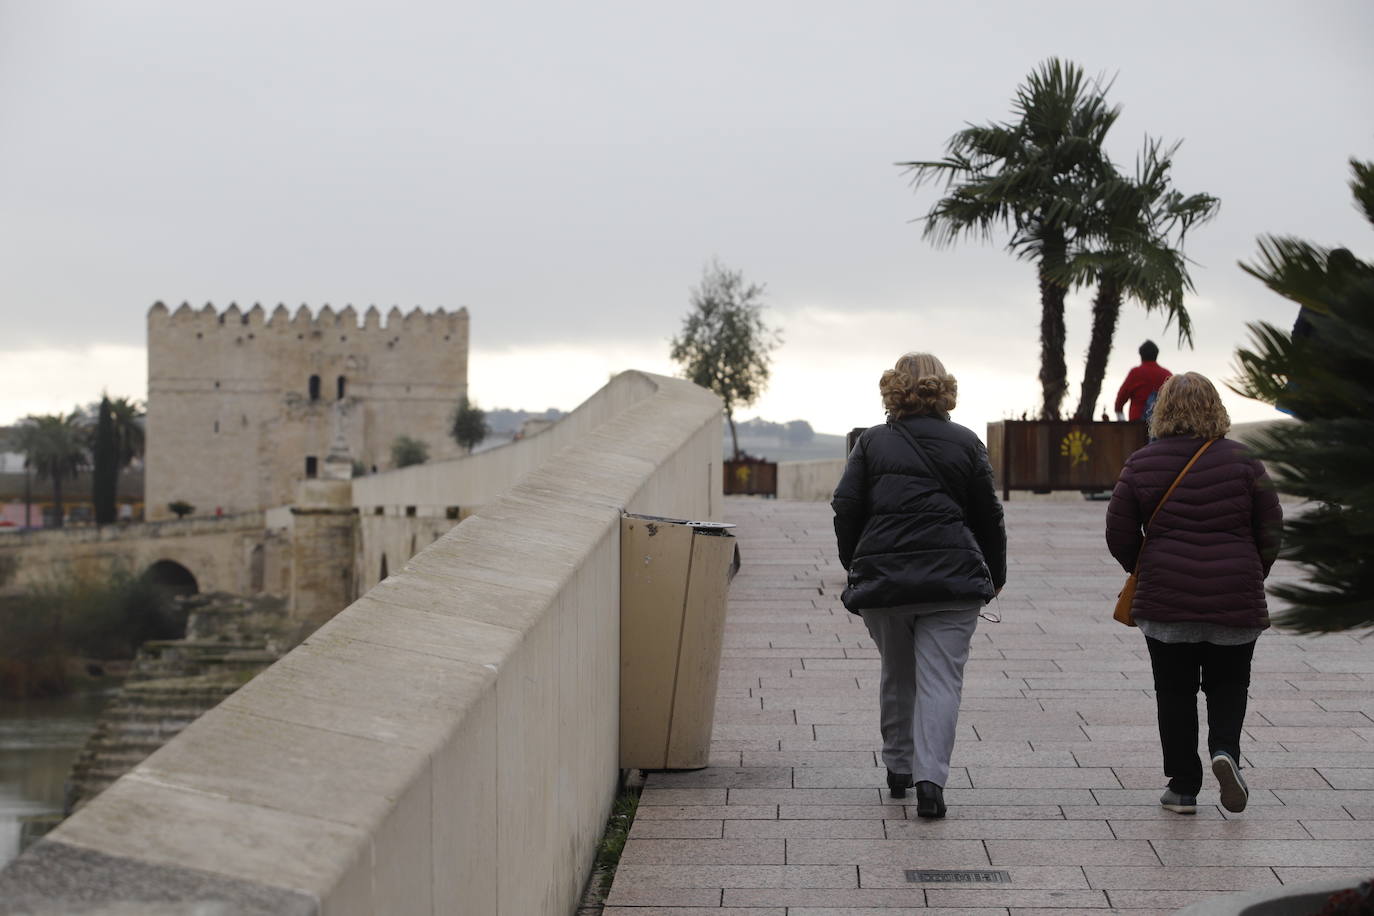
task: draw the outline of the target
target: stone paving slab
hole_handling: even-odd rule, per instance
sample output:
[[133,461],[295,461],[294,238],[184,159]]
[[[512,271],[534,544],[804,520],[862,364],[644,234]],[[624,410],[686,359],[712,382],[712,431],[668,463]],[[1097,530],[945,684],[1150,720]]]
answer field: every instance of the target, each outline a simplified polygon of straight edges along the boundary
[[[824,504],[729,498],[726,518],[736,523],[743,564],[731,590],[710,768],[693,772],[651,773],[605,909],[606,915],[897,916],[920,913],[969,914],[1168,913],[1218,893],[1336,878],[1355,881],[1374,874],[1374,656],[1367,643],[1345,634],[1315,637],[1266,632],[1257,648],[1242,755],[1253,799],[1244,813],[1223,812],[1209,776],[1195,816],[1180,816],[1157,806],[1163,785],[1149,663],[1141,635],[1108,619],[1123,576],[1101,544],[1105,503],[1014,499],[1007,506],[1010,577],[996,610],[1005,623],[980,622],[972,648],[943,821],[917,819],[913,800],[889,799],[878,754],[877,652],[860,620],[844,611],[829,508]],[[911,880],[921,870],[1005,872],[1008,884]],[[1281,562],[1275,576],[1292,580],[1299,571]]]
[[794,908],[807,907],[821,907],[880,908],[889,916],[892,908],[924,908],[925,894],[921,888],[908,888],[888,890],[858,888],[839,890],[817,889],[796,890],[788,889],[767,890],[744,888],[723,890],[723,905],[741,907],[775,905]]

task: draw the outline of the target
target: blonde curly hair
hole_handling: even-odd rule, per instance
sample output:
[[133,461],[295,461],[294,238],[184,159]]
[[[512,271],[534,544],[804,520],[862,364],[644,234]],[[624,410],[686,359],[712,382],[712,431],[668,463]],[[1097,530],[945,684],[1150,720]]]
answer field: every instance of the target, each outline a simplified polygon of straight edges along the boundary
[[1150,422],[1151,434],[1154,438],[1178,436],[1194,436],[1204,438],[1224,437],[1232,425],[1229,416],[1214,385],[1204,376],[1193,371],[1169,376],[1159,390]]
[[890,419],[912,416],[939,415],[953,410],[957,402],[957,381],[945,368],[939,359],[930,354],[911,352],[899,357],[893,369],[885,370],[880,379],[880,391],[884,407]]

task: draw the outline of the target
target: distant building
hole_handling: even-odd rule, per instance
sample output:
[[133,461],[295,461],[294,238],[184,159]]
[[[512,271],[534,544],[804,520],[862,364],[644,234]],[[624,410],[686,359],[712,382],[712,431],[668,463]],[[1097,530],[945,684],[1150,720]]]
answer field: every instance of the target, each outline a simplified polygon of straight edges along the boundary
[[551,427],[557,422],[556,419],[545,417],[533,417],[523,421],[517,438],[526,438],[537,434]]
[[196,515],[248,511],[293,503],[298,481],[320,475],[338,422],[353,458],[367,468],[388,469],[392,442],[402,434],[426,442],[432,460],[462,454],[449,435],[450,420],[459,400],[467,394],[469,327],[468,310],[402,313],[394,307],[385,317],[373,306],[360,317],[351,306],[336,313],[327,305],[314,317],[304,305],[293,315],[280,305],[269,315],[258,305],[245,312],[233,305],[221,313],[210,304],[197,311],[184,304],[174,311],[157,302],[148,312],[148,390],[146,428],[146,502],[148,519],[170,518],[169,502],[184,501],[196,506]]
[[0,428],[0,474],[9,473],[23,473],[25,457],[22,453],[4,451],[4,436],[10,428]]
[[[51,481],[24,470],[22,456],[15,462],[11,453],[8,461],[0,464],[0,529],[53,527],[57,521]],[[64,524],[92,523],[94,519],[91,473],[87,470],[63,482]],[[121,471],[118,480],[118,498],[116,502],[116,518],[121,521],[139,521],[143,515],[143,474],[141,464],[136,462],[132,466]]]

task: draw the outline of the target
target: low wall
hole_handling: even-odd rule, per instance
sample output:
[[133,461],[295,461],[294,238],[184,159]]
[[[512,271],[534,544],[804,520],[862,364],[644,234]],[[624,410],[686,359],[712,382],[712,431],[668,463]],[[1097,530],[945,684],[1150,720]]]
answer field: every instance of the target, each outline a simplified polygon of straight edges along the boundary
[[415,553],[511,487],[525,475],[549,460],[552,455],[585,437],[591,431],[655,390],[652,383],[640,373],[626,373],[614,384],[603,387],[579,407],[536,435],[476,454],[389,471],[353,479],[353,505],[359,509],[362,536],[357,560],[359,588],[364,591],[380,582],[384,565],[388,575],[403,566]]
[[654,384],[646,374],[625,372],[551,427],[533,436],[469,456],[427,463],[353,479],[353,500],[363,516],[372,515],[376,507],[383,507],[386,514],[403,514],[405,507],[414,507],[418,516],[443,516],[449,507],[470,508],[484,504],[495,495],[509,490],[521,477],[545,463],[556,452],[580,440],[594,429],[655,392]]
[[845,459],[822,459],[820,460],[784,462],[778,463],[777,498],[782,499],[829,502],[843,472]]
[[195,576],[200,591],[253,592],[250,572],[252,551],[269,540],[264,533],[264,513],[254,512],[216,518],[210,517],[136,524],[7,532],[0,536],[0,554],[14,557],[18,568],[11,586],[31,586],[70,575],[107,576],[118,565],[138,575],[154,563],[166,560],[180,564]]
[[617,775],[620,514],[625,511],[693,518],[720,517],[721,407],[716,397],[681,380],[626,372],[603,388],[599,421],[434,543],[48,835],[0,874],[0,913],[29,912],[29,903],[59,912],[152,911],[159,901],[231,901],[235,913],[567,915],[574,908],[609,811]]
[[411,557],[438,539],[459,522],[441,516],[408,517],[391,515],[365,516],[360,517],[361,535],[357,559],[360,567],[357,571],[360,593],[372,588],[384,578],[399,571]]

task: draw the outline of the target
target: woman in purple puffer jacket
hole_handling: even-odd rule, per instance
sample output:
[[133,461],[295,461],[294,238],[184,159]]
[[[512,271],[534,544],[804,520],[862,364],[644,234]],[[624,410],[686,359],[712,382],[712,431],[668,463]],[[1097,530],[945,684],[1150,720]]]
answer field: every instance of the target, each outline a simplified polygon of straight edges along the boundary
[[[1214,386],[1201,374],[1190,372],[1170,377],[1160,389],[1150,427],[1155,440],[1128,458],[1107,508],[1106,539],[1109,550],[1127,572],[1140,566],[1132,613],[1146,641],[1152,664],[1164,769],[1169,781],[1160,805],[1177,813],[1194,814],[1204,775],[1198,753],[1197,691],[1200,685],[1206,697],[1209,753],[1223,808],[1235,812],[1245,809],[1249,790],[1239,772],[1239,743],[1245,714],[1252,658],[1257,638],[1269,623],[1263,582],[1278,554],[1282,514],[1276,494],[1261,462],[1250,457],[1242,444],[1225,438],[1231,422]],[[1142,530],[1180,471],[1208,439],[1217,439],[1188,471],[1154,519],[1146,539]]]

